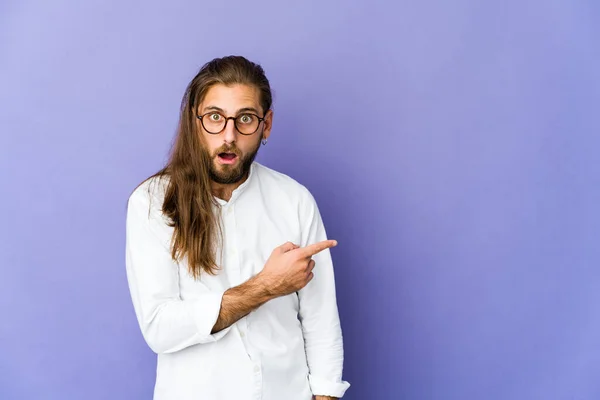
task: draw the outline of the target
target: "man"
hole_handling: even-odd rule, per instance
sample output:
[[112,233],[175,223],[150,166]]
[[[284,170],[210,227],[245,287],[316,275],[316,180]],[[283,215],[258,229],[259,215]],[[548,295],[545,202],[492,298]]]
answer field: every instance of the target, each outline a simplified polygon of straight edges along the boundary
[[129,198],[126,228],[126,263],[129,286],[138,321],[146,342],[158,355],[154,400],[311,400],[327,400],[341,398],[350,384],[342,380],[343,346],[336,299],[333,268],[329,249],[338,243],[327,238],[315,200],[306,188],[289,177],[254,162],[259,147],[266,144],[271,132],[273,118],[271,89],[262,68],[242,57],[232,56],[207,62],[190,83],[183,98],[179,127],[171,155],[166,167],[138,186]]

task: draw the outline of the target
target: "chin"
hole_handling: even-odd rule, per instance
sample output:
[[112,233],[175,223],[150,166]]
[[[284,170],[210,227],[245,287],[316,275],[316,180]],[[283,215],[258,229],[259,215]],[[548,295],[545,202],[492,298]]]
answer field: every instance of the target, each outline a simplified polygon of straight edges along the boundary
[[220,163],[220,168],[216,168],[213,170],[211,179],[217,183],[226,184],[233,184],[238,182],[243,178],[243,174],[237,168],[226,165],[221,165]]

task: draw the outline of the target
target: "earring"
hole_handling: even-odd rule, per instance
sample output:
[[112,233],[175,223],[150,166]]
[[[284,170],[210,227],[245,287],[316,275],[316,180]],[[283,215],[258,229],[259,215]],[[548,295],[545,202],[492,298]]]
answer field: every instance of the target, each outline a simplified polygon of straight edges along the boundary
[[267,139],[265,138],[263,138],[261,142],[262,142],[262,145],[266,145],[267,143]]

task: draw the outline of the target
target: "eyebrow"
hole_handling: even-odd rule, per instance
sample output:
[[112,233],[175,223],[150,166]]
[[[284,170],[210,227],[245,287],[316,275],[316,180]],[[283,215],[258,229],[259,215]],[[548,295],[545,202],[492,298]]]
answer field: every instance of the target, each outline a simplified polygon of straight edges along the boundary
[[[245,112],[253,112],[259,115],[259,111],[253,107],[246,107],[239,109],[236,113],[236,115],[238,115]],[[222,113],[225,114],[225,111],[219,107],[215,106],[208,106],[204,108],[203,113],[209,111],[217,111]]]

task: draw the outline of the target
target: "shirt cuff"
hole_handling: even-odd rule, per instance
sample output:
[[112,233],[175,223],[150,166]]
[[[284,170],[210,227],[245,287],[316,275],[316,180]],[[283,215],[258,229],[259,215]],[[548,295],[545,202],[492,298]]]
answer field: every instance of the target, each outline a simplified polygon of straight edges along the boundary
[[214,291],[212,292],[204,293],[200,298],[190,301],[190,313],[197,327],[200,338],[200,343],[204,343],[215,342],[225,335],[229,331],[231,327],[228,327],[218,332],[211,334],[212,329],[217,321],[220,311],[222,299],[225,291]]
[[321,377],[308,374],[309,381],[310,387],[313,395],[317,395],[330,396],[341,398],[344,394],[346,390],[350,387],[350,383],[343,381],[336,382],[325,379]]

